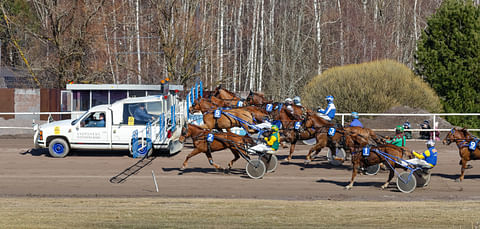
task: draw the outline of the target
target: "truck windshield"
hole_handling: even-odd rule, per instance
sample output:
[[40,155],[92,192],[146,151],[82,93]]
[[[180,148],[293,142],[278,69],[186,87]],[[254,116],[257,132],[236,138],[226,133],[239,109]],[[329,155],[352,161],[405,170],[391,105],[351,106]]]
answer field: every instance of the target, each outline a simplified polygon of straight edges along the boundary
[[80,116],[80,117],[76,119],[71,122],[71,125],[75,125],[78,121],[84,118],[84,117],[88,112],[88,111],[84,113]]

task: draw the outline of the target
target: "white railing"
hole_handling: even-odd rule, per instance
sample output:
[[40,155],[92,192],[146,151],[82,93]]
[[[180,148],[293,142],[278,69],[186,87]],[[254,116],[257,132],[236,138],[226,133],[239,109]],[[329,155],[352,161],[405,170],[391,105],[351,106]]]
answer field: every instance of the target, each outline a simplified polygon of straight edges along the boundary
[[[442,129],[438,128],[434,125],[436,121],[438,116],[480,116],[480,113],[447,113],[413,114],[385,113],[359,113],[358,116],[376,116],[399,117],[431,117],[433,129],[407,129],[410,131],[450,131],[450,129]],[[79,115],[85,113],[78,111],[71,112],[0,112],[0,116],[5,115],[63,115]],[[180,120],[186,117],[183,117],[186,108],[184,104],[183,104],[179,106],[176,106],[180,109],[174,114],[178,117],[181,117]],[[32,129],[32,126],[28,127],[24,126],[1,126],[0,124],[0,129]],[[341,124],[345,126],[345,117],[351,116],[351,113],[337,113],[336,116],[341,116]],[[392,124],[392,128],[384,129],[371,129],[377,131],[394,131],[396,125],[401,125],[402,123],[398,124]],[[480,131],[480,128],[467,129],[470,131]],[[17,119],[8,119],[4,121],[11,121],[13,122]]]
[[[408,116],[413,117],[432,117],[432,123],[433,129],[408,129],[408,131],[428,131],[432,132],[437,131],[449,131],[452,129],[443,129],[437,128],[435,124],[438,116],[480,116],[480,113],[439,113],[417,114],[408,114],[388,113],[360,113],[357,115],[362,116],[379,116],[402,117]],[[351,114],[349,113],[337,113],[336,116],[341,116],[342,124],[343,125],[345,125],[345,116],[351,116]],[[402,125],[400,124],[392,124],[392,128],[386,129],[373,129],[371,130],[378,131],[394,131],[396,125]],[[471,131],[480,131],[480,129],[476,128],[472,128],[467,130]]]

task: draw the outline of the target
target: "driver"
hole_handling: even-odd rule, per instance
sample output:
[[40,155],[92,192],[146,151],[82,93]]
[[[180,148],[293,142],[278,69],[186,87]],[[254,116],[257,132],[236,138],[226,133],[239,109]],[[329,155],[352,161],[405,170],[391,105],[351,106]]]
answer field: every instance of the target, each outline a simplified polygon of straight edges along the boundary
[[265,152],[271,154],[273,154],[278,150],[280,142],[280,136],[278,131],[279,131],[278,127],[276,125],[272,125],[271,129],[272,131],[270,135],[269,133],[269,136],[264,138],[264,139],[266,143],[261,143],[248,149],[249,152]]
[[145,104],[141,102],[134,112],[134,115],[133,115],[136,122],[138,121],[139,122],[147,123],[151,121],[154,121],[156,117],[155,116],[148,113],[145,108]]
[[432,168],[436,165],[437,161],[437,155],[438,153],[435,147],[435,142],[432,140],[430,140],[426,142],[427,150],[422,154],[420,154],[414,151],[412,152],[413,154],[416,158],[408,160],[406,161],[415,164],[423,168],[428,168],[426,169]]
[[329,95],[324,99],[326,100],[328,104],[326,108],[326,109],[317,108],[317,115],[322,118],[328,121],[333,121],[331,120],[335,117],[336,109],[336,108],[333,102],[334,101],[334,97],[330,95]]
[[398,125],[395,130],[396,134],[391,140],[386,140],[387,143],[395,145],[400,147],[404,147],[406,141],[404,133],[403,135],[404,129],[402,126]]

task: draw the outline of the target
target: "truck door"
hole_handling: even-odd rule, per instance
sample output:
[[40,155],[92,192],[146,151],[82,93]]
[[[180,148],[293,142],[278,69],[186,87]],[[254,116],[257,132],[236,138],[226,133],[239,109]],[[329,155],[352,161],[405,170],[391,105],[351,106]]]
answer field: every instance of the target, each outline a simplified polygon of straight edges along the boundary
[[110,132],[112,122],[111,117],[111,111],[97,111],[95,112],[91,112],[85,116],[82,120],[76,124],[75,128],[72,138],[72,144],[78,144],[80,148],[99,149],[110,149],[111,130]]

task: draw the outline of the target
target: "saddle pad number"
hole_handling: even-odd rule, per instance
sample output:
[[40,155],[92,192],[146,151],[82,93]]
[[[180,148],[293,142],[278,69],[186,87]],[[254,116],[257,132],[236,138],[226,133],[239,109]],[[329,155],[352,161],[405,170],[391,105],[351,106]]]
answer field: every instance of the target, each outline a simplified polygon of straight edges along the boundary
[[362,151],[362,155],[365,156],[369,156],[370,154],[370,148],[368,147],[363,147]]
[[299,122],[298,120],[296,123],[295,121],[294,128],[296,130],[298,130],[300,128],[301,124],[300,120]]
[[477,146],[477,142],[473,141],[472,140],[469,144],[469,149],[473,151],[475,150]]
[[267,112],[271,112],[273,109],[273,105],[271,104],[267,104],[266,106],[266,110]]
[[328,132],[328,136],[334,136],[336,132],[336,129],[332,127],[330,128],[329,128]]
[[207,136],[206,140],[208,140],[206,141],[210,143],[214,141],[214,135],[210,133],[207,135]]
[[238,101],[237,103],[237,107],[243,107],[243,101]]
[[215,119],[219,119],[221,116],[221,110],[218,110],[218,109],[214,111],[214,117]]

